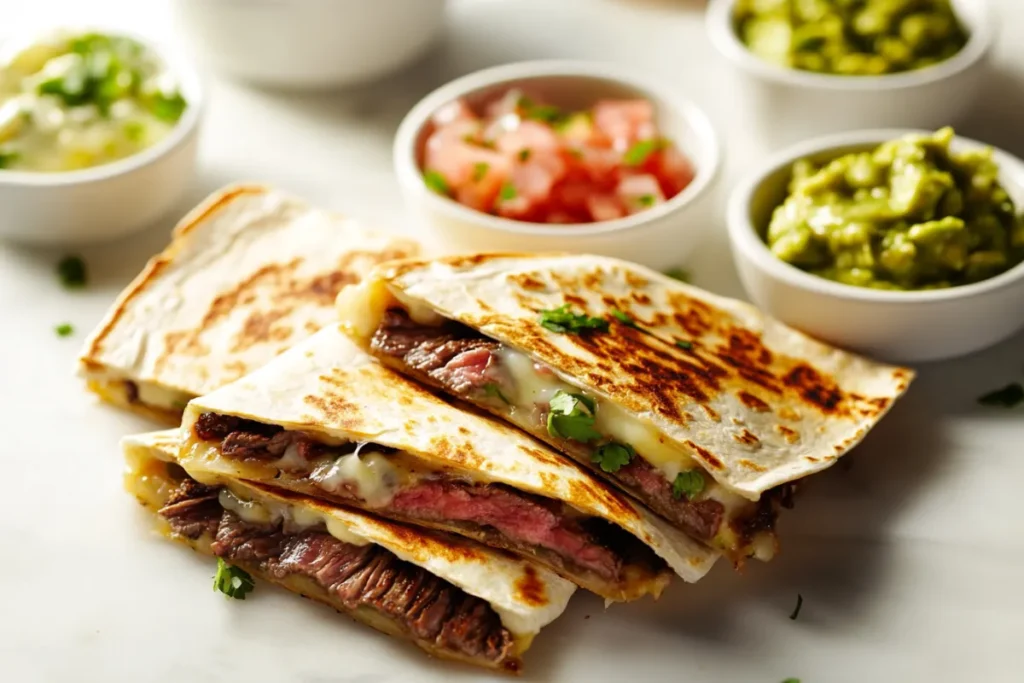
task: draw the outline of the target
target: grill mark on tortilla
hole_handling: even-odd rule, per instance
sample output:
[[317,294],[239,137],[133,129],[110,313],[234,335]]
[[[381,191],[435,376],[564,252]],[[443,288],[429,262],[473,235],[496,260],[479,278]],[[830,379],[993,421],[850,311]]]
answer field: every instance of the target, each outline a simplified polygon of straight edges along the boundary
[[766,412],[770,411],[770,405],[756,396],[746,391],[739,391],[738,396],[742,403],[749,408],[758,412]]
[[800,440],[800,436],[798,432],[783,425],[777,425],[774,426],[774,430],[782,436],[788,443],[793,444]]
[[738,442],[751,446],[760,446],[760,441],[757,436],[752,433],[747,429],[743,429],[739,434],[734,434],[733,437]]
[[785,385],[798,391],[805,401],[825,413],[846,414],[850,411],[843,406],[844,400],[843,395],[832,381],[823,376],[808,364],[799,364],[788,372],[783,379]]
[[724,464],[716,456],[706,449],[698,445],[690,440],[683,442],[694,451],[705,463],[714,468],[720,470],[726,469]]

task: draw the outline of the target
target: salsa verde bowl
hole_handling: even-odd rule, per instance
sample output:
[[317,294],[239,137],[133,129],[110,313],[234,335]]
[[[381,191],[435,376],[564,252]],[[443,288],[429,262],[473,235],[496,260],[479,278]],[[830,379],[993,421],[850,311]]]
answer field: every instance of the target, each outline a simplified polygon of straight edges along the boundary
[[775,144],[789,144],[811,136],[851,130],[892,127],[919,128],[937,128],[958,123],[972,108],[987,78],[996,29],[988,0],[951,0],[952,9],[967,32],[967,42],[958,52],[934,65],[913,70],[877,75],[840,75],[801,70],[772,63],[753,53],[738,35],[733,16],[738,0],[711,0],[705,19],[707,33],[720,55],[732,66],[739,90],[763,135]]
[[124,31],[93,27],[71,27],[40,35],[20,37],[0,46],[0,64],[6,63],[8,57],[40,40],[50,39],[55,34],[79,35],[98,34],[131,39],[148,49],[165,67],[166,73],[172,76],[186,104],[173,126],[162,138],[127,157],[77,170],[47,171],[0,169],[0,205],[4,211],[0,223],[0,238],[27,244],[79,244],[109,240],[143,228],[164,216],[183,195],[194,174],[200,123],[204,107],[204,96],[199,78],[185,60],[147,39]]
[[[674,90],[626,70],[599,63],[551,60],[518,63],[491,68],[464,76],[437,89],[412,108],[399,127],[393,147],[394,166],[407,207],[437,249],[448,252],[471,251],[578,251],[614,256],[663,270],[680,265],[708,232],[716,207],[714,192],[719,170],[721,152],[717,134],[703,111]],[[621,218],[587,223],[550,224],[520,221],[479,211],[432,191],[425,182],[424,148],[432,128],[431,117],[445,106],[460,99],[473,106],[517,87],[543,98],[546,103],[568,109],[583,109],[606,98],[643,98],[652,103],[657,127],[691,161],[695,174],[684,190],[655,206]]]
[[[790,147],[771,157],[737,184],[729,198],[727,214],[728,231],[735,265],[747,293],[757,305],[788,324],[824,341],[894,362],[924,362],[960,356],[994,345],[1024,328],[1024,263],[1020,263],[996,276],[978,282],[940,289],[909,291],[881,290],[844,284],[814,275],[777,258],[763,239],[773,211],[785,198],[794,162],[805,158],[820,164],[848,153],[870,150],[881,143],[910,134],[930,134],[920,130],[886,129],[850,132],[822,137]],[[993,148],[993,158],[999,167],[999,181],[1019,210],[1024,209],[1024,161],[1004,151]],[[957,136],[951,146],[953,151],[990,147],[981,142]]]

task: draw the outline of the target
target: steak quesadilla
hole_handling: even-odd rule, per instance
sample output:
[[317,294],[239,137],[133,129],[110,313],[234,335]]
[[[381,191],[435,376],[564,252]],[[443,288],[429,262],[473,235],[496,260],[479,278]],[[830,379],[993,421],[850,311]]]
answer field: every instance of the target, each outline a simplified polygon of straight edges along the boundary
[[432,655],[496,669],[518,671],[522,655],[536,634],[563,612],[576,586],[541,567],[469,541],[387,521],[360,512],[261,485],[205,473],[194,473],[174,462],[180,434],[175,430],[128,437],[121,442],[129,465],[125,487],[160,520],[160,532],[205,554],[213,555],[256,576],[323,603],[385,633],[409,640]]
[[699,579],[712,565],[718,554],[689,538],[602,481],[521,432],[470,408],[455,407],[387,368],[356,347],[336,325],[323,330],[241,380],[190,402],[183,419],[181,462],[187,469],[241,478],[372,511],[381,516],[459,534],[530,558],[610,600],[629,600],[661,592],[674,571],[689,582]]
[[296,199],[262,187],[238,186],[219,191],[183,219],[174,230],[170,245],[153,259],[121,295],[86,343],[80,358],[80,371],[93,391],[109,402],[176,424],[187,401],[246,374],[335,319],[334,298],[342,286],[358,281],[375,263],[418,253],[414,243],[370,232],[350,219],[313,208]]
[[774,521],[779,505],[788,504],[791,482],[829,466],[856,444],[905,390],[912,378],[911,370],[878,364],[818,342],[770,318],[745,303],[716,296],[634,264],[598,256],[488,254],[384,264],[357,286],[343,289],[338,301],[345,331],[382,362],[415,379],[497,415],[602,474],[694,538],[724,551],[737,563],[750,556],[768,560],[775,551]]

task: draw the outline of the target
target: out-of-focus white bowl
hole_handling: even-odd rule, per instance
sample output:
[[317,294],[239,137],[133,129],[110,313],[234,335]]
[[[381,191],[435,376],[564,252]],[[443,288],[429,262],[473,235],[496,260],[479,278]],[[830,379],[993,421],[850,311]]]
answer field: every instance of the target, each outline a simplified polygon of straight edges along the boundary
[[890,127],[937,128],[958,123],[975,102],[986,79],[995,30],[988,2],[984,0],[952,0],[953,7],[969,33],[968,43],[956,55],[931,67],[906,72],[875,76],[846,76],[808,72],[769,63],[751,52],[737,35],[733,20],[734,0],[712,0],[706,14],[706,27],[713,44],[738,72],[743,87],[740,94],[751,110],[763,136],[773,144],[787,144],[812,136],[848,130]]
[[343,86],[371,80],[404,66],[425,51],[442,31],[446,0],[173,0],[174,17],[197,54],[215,69],[247,81],[275,87],[317,89]]
[[[394,142],[394,164],[401,188],[410,209],[442,251],[574,251],[614,256],[662,269],[680,265],[710,228],[715,209],[713,188],[718,175],[720,152],[718,139],[707,117],[696,105],[665,87],[618,68],[601,64],[566,61],[538,61],[505,65],[476,72],[446,84],[419,102],[402,121]],[[658,130],[675,142],[695,167],[695,176],[689,186],[665,203],[621,219],[584,224],[554,225],[523,222],[479,212],[429,190],[424,183],[421,159],[433,114],[445,104],[462,97],[472,106],[517,86],[525,89],[547,103],[569,109],[583,109],[604,98],[645,98],[653,103]]]
[[183,195],[194,175],[200,123],[204,107],[204,97],[199,80],[189,65],[177,55],[142,37],[121,31],[88,27],[96,32],[128,36],[148,46],[167,64],[168,69],[175,77],[188,106],[172,131],[161,141],[135,155],[110,163],[81,170],[52,173],[0,170],[0,238],[31,244],[80,244],[103,241],[122,236],[150,225],[166,214]]
[[[820,163],[847,153],[869,149],[886,140],[921,131],[891,129],[845,133],[812,140],[779,152],[735,187],[728,204],[728,228],[734,259],[745,289],[756,304],[784,322],[828,342],[896,362],[932,361],[966,354],[993,345],[1024,327],[1024,263],[988,280],[946,289],[922,291],[885,291],[846,285],[812,275],[774,257],[762,238],[774,209],[786,196],[793,162],[807,157]],[[994,157],[1000,168],[1000,181],[1020,210],[1024,205],[1024,161],[1005,152],[994,149]],[[981,142],[957,137],[953,149],[984,147]]]

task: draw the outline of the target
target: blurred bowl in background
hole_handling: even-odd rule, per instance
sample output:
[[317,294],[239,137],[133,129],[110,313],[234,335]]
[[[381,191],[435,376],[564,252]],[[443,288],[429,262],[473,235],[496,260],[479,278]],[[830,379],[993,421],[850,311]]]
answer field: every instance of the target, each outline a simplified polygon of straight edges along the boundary
[[172,5],[177,24],[199,58],[225,74],[261,85],[288,88],[323,89],[365,82],[384,75],[406,65],[426,50],[439,35],[443,26],[446,0],[173,0]]
[[706,14],[706,27],[713,44],[738,72],[743,90],[740,94],[749,104],[760,133],[774,145],[789,144],[811,136],[856,129],[895,127],[935,129],[956,124],[969,112],[985,82],[995,30],[987,0],[950,0],[954,10],[969,33],[967,44],[952,57],[927,68],[882,75],[836,75],[799,70],[770,63],[750,51],[737,34],[733,19],[736,0],[712,0]]
[[[607,64],[552,60],[517,63],[490,68],[458,78],[429,94],[408,113],[397,131],[393,149],[395,170],[407,206],[439,248],[448,251],[570,251],[614,256],[662,270],[679,266],[714,226],[716,191],[721,152],[718,138],[705,112],[671,88],[647,81],[646,77]],[[477,211],[427,188],[421,163],[427,138],[433,129],[432,117],[439,109],[460,98],[473,107],[519,87],[545,103],[569,110],[585,110],[601,99],[642,98],[652,102],[657,129],[674,142],[693,165],[696,174],[686,188],[660,205],[622,218],[591,223],[553,224],[525,222]]]

